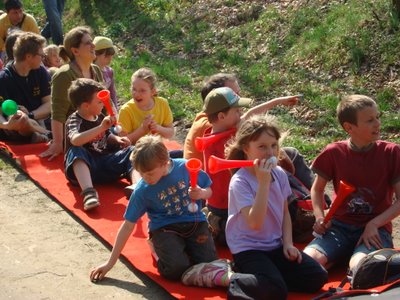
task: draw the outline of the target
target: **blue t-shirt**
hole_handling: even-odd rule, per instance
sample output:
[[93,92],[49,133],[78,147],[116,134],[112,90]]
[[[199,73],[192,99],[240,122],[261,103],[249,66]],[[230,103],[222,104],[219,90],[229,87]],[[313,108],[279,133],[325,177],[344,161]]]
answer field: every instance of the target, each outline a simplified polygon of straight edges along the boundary
[[231,252],[235,254],[243,251],[252,250],[270,251],[282,246],[282,231],[285,202],[291,193],[290,187],[286,173],[280,167],[276,167],[271,170],[273,180],[271,182],[268,198],[269,200],[264,222],[262,226],[259,230],[254,230],[250,228],[240,211],[245,207],[252,206],[258,189],[258,179],[244,168],[239,169],[232,177],[229,188],[229,199],[228,218],[226,228],[226,239]]
[[[142,178],[138,183],[131,197],[127,208],[124,217],[127,220],[134,223],[147,212],[149,219],[149,229],[152,231],[170,224],[188,222],[197,222],[206,221],[205,215],[201,211],[201,201],[196,201],[199,208],[197,212],[193,213],[188,210],[188,206],[191,202],[188,192],[190,185],[189,174],[185,166],[186,159],[171,159],[171,167],[168,174],[164,176],[154,185],[149,185]],[[198,180],[197,185],[203,188],[207,188],[211,185],[211,181],[209,177],[205,172],[201,170],[198,175]]]

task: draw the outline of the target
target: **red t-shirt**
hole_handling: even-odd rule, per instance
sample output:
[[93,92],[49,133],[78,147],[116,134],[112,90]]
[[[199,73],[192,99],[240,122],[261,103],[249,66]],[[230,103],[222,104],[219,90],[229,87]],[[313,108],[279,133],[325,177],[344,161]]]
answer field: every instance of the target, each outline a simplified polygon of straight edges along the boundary
[[[231,175],[229,169],[223,170],[219,172],[214,174],[210,174],[208,168],[208,160],[211,155],[221,158],[225,158],[224,154],[225,146],[226,142],[235,135],[235,131],[231,131],[230,135],[223,137],[210,145],[204,150],[204,154],[205,170],[211,178],[212,182],[211,188],[212,190],[212,196],[208,199],[207,204],[212,207],[220,209],[228,209],[228,192]],[[205,132],[204,137],[209,136],[212,128],[208,128]],[[223,131],[222,133],[217,133],[216,135],[220,134],[225,135]]]
[[[347,197],[332,217],[347,224],[364,226],[372,219],[390,207],[392,203],[394,190],[393,185],[400,180],[400,148],[397,144],[384,141],[377,141],[369,150],[361,152],[355,151],[350,148],[349,141],[340,141],[328,145],[313,162],[312,167],[313,171],[327,180],[332,180],[335,192],[338,193],[340,179],[353,186],[357,189]],[[393,230],[390,222],[384,226],[390,232]]]

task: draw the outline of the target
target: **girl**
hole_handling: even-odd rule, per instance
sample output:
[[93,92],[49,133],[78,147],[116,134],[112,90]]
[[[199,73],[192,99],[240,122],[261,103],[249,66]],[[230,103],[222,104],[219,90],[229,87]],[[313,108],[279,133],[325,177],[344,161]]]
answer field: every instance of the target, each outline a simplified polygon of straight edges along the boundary
[[51,88],[52,94],[52,119],[51,124],[53,140],[48,149],[39,155],[42,157],[49,157],[49,161],[63,152],[63,139],[64,125],[68,116],[75,111],[69,99],[67,91],[73,81],[79,78],[87,78],[92,79],[98,82],[103,82],[102,72],[93,62],[96,57],[95,52],[95,48],[91,36],[91,28],[84,26],[78,26],[69,31],[65,36],[64,41],[64,45],[60,45],[60,56],[67,64],[60,67],[58,71],[53,75]]
[[174,135],[173,120],[172,112],[166,99],[157,96],[157,91],[155,86],[156,82],[155,74],[149,68],[141,68],[134,73],[131,78],[131,87],[132,99],[123,105],[121,108],[118,121],[122,127],[122,135],[127,135],[133,145],[141,137],[149,133],[154,134],[158,134],[165,138],[170,138]]
[[[327,272],[314,260],[300,251],[293,245],[290,215],[288,209],[287,199],[290,195],[291,191],[287,177],[284,171],[267,160],[272,157],[278,156],[280,133],[270,116],[256,115],[243,122],[234,138],[225,150],[227,159],[254,160],[254,166],[235,170],[229,186],[229,198],[228,219],[226,227],[227,242],[232,254],[238,272],[248,274],[254,274],[256,281],[250,288],[238,280],[236,284],[229,284],[228,295],[240,295],[256,299],[286,299],[288,290],[302,292],[316,292],[327,282]],[[230,281],[235,281],[234,276]]]
[[44,65],[47,69],[50,74],[52,77],[61,65],[62,64],[61,59],[59,55],[59,47],[53,44],[48,46],[43,49],[44,53],[43,62]]
[[109,90],[111,99],[116,113],[118,112],[119,108],[114,79],[113,69],[109,66],[115,53],[115,49],[112,40],[106,37],[100,36],[96,36],[93,42],[95,46],[95,51],[96,55],[95,64],[98,65],[102,72],[105,85],[105,88]]
[[[122,128],[121,136],[128,136],[133,146],[138,139],[147,134],[157,134],[165,138],[170,138],[174,135],[173,120],[172,112],[166,99],[157,96],[157,91],[155,87],[156,83],[156,76],[149,68],[142,68],[133,73],[131,80],[131,87],[132,99],[122,106],[119,113],[118,122]],[[125,195],[129,198],[137,183],[133,182],[133,184],[124,188]],[[138,179],[141,177],[134,171],[134,178]]]

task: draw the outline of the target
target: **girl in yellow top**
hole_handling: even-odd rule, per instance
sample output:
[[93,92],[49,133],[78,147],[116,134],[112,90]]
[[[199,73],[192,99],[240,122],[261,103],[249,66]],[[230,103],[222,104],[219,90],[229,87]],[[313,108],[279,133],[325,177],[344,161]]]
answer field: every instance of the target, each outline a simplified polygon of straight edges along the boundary
[[157,96],[157,91],[155,86],[156,82],[156,78],[154,72],[147,68],[142,68],[133,73],[131,80],[131,87],[132,99],[123,105],[120,110],[118,121],[122,128],[121,135],[126,135],[134,145],[139,138],[147,134],[158,134],[165,138],[170,138],[174,135],[173,120],[172,112],[166,99]]

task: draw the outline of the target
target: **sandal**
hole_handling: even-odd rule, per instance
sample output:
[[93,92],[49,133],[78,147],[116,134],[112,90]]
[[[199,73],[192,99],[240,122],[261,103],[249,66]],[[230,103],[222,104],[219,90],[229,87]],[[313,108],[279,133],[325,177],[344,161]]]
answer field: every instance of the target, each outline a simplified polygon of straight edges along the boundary
[[86,211],[92,209],[99,206],[100,204],[97,191],[92,187],[88,188],[87,188],[80,194],[85,198],[83,199],[84,209]]

